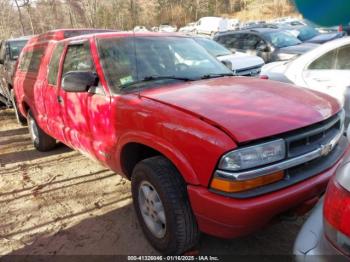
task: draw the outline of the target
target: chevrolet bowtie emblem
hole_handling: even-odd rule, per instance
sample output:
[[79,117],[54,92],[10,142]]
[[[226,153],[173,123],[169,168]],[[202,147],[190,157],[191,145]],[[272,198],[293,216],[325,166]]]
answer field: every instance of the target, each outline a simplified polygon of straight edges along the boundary
[[326,156],[331,152],[333,147],[332,148],[332,144],[327,144],[329,145],[321,145],[321,156]]

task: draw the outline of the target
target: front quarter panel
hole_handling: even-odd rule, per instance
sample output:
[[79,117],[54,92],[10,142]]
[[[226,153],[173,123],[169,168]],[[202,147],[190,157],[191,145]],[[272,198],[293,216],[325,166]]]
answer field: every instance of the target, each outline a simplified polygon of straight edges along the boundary
[[[124,146],[129,143],[134,142],[140,143],[146,145],[155,149],[172,161],[184,178],[188,184],[207,186],[220,157],[226,152],[236,147],[236,144],[224,132],[200,119],[195,116],[178,110],[169,106],[135,95],[122,95],[112,98],[112,106],[115,110],[116,128],[120,133],[120,138],[114,155],[119,156]],[[120,157],[113,168],[121,169]]]

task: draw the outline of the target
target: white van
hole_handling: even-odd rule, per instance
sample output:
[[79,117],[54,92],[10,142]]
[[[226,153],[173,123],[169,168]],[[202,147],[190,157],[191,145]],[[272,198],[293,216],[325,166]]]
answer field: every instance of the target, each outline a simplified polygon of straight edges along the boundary
[[199,19],[195,27],[195,32],[198,34],[204,34],[213,36],[218,32],[224,32],[229,30],[229,20],[221,17],[204,17],[200,19]]

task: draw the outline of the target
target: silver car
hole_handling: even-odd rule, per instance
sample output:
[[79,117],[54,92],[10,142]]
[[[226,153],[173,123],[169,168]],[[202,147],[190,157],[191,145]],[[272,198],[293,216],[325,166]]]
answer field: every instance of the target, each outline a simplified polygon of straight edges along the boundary
[[[330,182],[325,196],[314,209],[310,216],[302,228],[297,237],[294,247],[294,254],[297,261],[350,261],[350,154],[349,151],[342,165],[340,165],[334,178]],[[348,130],[349,137],[350,133]]]

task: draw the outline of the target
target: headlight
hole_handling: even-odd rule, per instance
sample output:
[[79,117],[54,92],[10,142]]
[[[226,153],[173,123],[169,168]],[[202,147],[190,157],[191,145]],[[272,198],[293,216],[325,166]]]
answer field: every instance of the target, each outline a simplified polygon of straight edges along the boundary
[[256,167],[275,162],[281,160],[285,158],[286,152],[285,143],[283,139],[273,141],[254,146],[238,149],[228,153],[222,157],[219,163],[219,169],[223,170],[232,171],[237,171],[251,168]]

